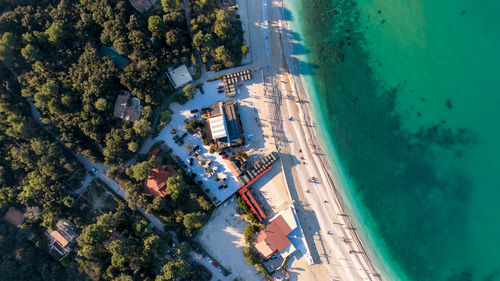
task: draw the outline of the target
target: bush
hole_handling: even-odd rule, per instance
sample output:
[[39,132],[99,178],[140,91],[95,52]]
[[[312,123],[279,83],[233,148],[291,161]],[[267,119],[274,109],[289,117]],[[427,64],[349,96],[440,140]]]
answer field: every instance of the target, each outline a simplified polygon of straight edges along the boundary
[[186,145],[185,148],[186,150],[190,150],[191,148],[191,146],[190,145]]
[[249,220],[253,223],[257,223],[258,221],[254,214],[251,211],[249,207],[243,199],[239,196],[237,198],[238,203],[240,207],[247,215]]
[[176,134],[176,129],[172,129],[171,132],[171,134]]
[[209,149],[209,153],[212,154],[215,152],[215,148],[211,146]]
[[234,162],[236,159],[236,157],[232,155],[230,156],[229,157],[229,161]]
[[255,235],[257,232],[258,228],[257,226],[252,224],[247,224],[244,230],[244,237],[246,242],[249,243],[253,243],[255,240]]
[[263,262],[263,258],[255,251],[250,247],[246,247],[243,251],[243,254],[247,263],[254,265],[259,264]]

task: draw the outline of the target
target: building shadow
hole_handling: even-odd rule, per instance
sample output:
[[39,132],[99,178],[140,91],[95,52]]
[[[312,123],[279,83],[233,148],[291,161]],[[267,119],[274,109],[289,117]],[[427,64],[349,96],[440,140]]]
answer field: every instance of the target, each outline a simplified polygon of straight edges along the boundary
[[292,155],[284,153],[280,153],[280,157],[282,164],[286,182],[288,186],[290,194],[292,200],[304,234],[305,239],[309,248],[312,259],[315,264],[322,263],[320,256],[324,256],[328,261],[328,255],[323,246],[318,248],[315,238],[316,236],[321,246],[322,244],[321,229],[319,225],[317,217],[314,211],[306,209],[301,199],[303,195],[299,197],[299,193],[302,193],[302,189],[298,189],[292,176],[291,169],[296,163],[297,159]]

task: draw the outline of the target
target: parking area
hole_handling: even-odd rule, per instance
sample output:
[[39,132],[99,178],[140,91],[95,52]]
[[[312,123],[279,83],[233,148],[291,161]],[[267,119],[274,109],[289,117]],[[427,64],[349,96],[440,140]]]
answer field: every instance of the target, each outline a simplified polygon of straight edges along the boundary
[[237,202],[232,198],[225,203],[218,207],[213,216],[201,230],[196,238],[206,252],[218,261],[225,268],[233,273],[227,277],[230,277],[230,281],[239,276],[240,280],[253,281],[262,281],[266,279],[260,274],[259,274],[255,267],[247,264],[243,255],[243,250],[246,245],[243,234],[247,222],[243,220],[236,212]]
[[[206,82],[203,86],[203,94],[198,90],[194,98],[183,105],[176,103],[172,104],[170,108],[174,113],[169,124],[161,130],[155,141],[163,141],[173,150],[173,154],[179,156],[188,166],[191,172],[195,173],[199,179],[203,182],[205,191],[213,202],[217,205],[223,202],[238,190],[240,186],[236,178],[229,170],[227,156],[219,155],[217,152],[209,153],[209,146],[204,146],[203,143],[201,133],[189,134],[185,127],[185,120],[194,118],[201,120],[199,110],[215,104],[219,101],[227,101],[231,100],[218,90],[221,81]],[[243,129],[245,132],[245,124],[243,124]],[[172,129],[176,131],[172,135]]]

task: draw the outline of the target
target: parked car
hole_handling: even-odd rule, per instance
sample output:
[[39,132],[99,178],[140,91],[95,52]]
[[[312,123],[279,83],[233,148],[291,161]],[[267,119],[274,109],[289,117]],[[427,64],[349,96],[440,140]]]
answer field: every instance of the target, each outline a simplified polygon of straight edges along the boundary
[[220,84],[217,88],[218,90],[223,89],[223,86],[221,85]]
[[193,166],[193,160],[195,160],[191,157],[190,159],[189,157],[189,165],[192,166]]
[[180,138],[178,137],[180,136],[176,135],[173,137],[174,141],[176,141]]
[[98,171],[94,166],[93,168],[92,166],[91,171],[97,174],[98,172]]
[[89,174],[93,177],[95,177],[95,173],[91,171],[89,171]]
[[198,112],[199,110],[198,109],[194,109],[189,112],[192,114],[194,114]]
[[224,90],[218,90],[218,93],[224,93]]
[[207,164],[207,166],[210,166],[213,162],[211,159]]
[[226,155],[227,154],[223,151],[219,152],[218,154],[222,156],[222,155]]
[[184,133],[180,136],[180,139],[183,139],[186,135],[187,137],[187,133],[186,132]]
[[201,94],[204,94],[204,91],[203,86],[201,86],[199,87]]
[[218,186],[219,191],[220,190],[224,188],[224,186],[222,185],[220,186]]
[[222,155],[222,159],[226,159],[228,157],[226,155]]
[[194,145],[193,147],[193,151],[198,151],[199,149],[199,145]]

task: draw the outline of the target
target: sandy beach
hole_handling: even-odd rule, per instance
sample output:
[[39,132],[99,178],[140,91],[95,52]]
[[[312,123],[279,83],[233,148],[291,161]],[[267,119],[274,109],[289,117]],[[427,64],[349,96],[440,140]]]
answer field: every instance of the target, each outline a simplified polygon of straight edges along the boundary
[[[301,260],[293,261],[289,268],[292,278],[298,280],[382,280],[381,276],[371,261],[356,233],[356,228],[345,209],[334,179],[332,175],[333,170],[319,137],[313,109],[302,78],[297,67],[297,61],[292,55],[293,45],[301,43],[295,41],[291,32],[290,23],[285,20],[284,9],[285,1],[251,1],[245,0],[240,6],[248,15],[249,29],[251,41],[252,64],[256,70],[260,70],[263,81],[263,90],[257,100],[264,103],[260,105],[260,114],[265,112],[269,127],[263,126],[264,135],[269,133],[266,143],[272,143],[281,154],[286,181],[311,251],[314,264],[309,265]],[[312,177],[318,178],[315,183],[310,182]]]

